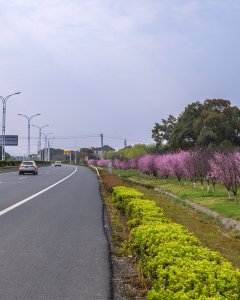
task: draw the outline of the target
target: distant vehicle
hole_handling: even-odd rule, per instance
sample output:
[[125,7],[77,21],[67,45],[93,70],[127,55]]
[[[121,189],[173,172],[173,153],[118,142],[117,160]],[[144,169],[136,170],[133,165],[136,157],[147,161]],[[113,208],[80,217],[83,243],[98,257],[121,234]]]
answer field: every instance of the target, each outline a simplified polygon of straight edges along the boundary
[[38,168],[37,164],[33,161],[22,161],[22,162],[19,167],[19,175],[21,175],[25,173],[32,173],[33,175],[37,175],[38,173]]
[[55,161],[55,165],[54,163],[55,167],[62,167],[62,165],[61,161]]

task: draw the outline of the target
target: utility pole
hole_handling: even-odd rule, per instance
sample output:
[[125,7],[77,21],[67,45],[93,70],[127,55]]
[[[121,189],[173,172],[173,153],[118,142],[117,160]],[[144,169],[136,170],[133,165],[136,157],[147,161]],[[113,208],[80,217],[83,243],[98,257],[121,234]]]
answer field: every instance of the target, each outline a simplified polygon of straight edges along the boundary
[[44,161],[47,161],[49,157],[49,140],[48,135],[53,133],[51,132],[44,134],[45,139],[45,143],[44,156]]
[[39,126],[33,125],[31,126],[35,127],[39,129],[39,139],[38,146],[39,160],[42,160],[42,156],[41,145],[42,131],[42,130],[44,127],[48,127],[50,125]]
[[127,141],[128,140],[124,139],[124,147],[128,146],[127,145]]
[[77,163],[77,145],[75,141],[75,166]]
[[103,134],[102,133],[100,134],[101,140],[101,153],[102,151],[101,156],[102,160],[103,158]]
[[47,161],[47,135],[45,135],[45,143],[44,156],[44,161]]
[[48,161],[50,161],[50,140],[48,138]]

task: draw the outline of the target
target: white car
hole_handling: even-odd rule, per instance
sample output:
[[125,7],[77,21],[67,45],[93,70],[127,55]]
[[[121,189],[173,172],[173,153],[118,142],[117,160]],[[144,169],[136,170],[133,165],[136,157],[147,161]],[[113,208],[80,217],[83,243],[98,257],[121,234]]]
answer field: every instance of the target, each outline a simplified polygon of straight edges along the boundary
[[23,161],[19,167],[19,175],[21,175],[25,173],[32,173],[33,175],[37,175],[38,173],[38,167],[34,161]]
[[57,167],[62,167],[62,165],[61,161],[55,161],[54,166]]

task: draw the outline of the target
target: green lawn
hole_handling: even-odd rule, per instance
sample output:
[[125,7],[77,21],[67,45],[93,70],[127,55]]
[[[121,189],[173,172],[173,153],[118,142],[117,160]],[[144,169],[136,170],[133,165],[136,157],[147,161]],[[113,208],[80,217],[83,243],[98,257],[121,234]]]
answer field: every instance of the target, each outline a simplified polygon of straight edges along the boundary
[[184,179],[179,186],[177,179],[173,178],[170,178],[166,180],[149,176],[141,175],[138,171],[134,170],[122,170],[114,169],[113,173],[122,177],[130,179],[135,180],[144,184],[159,188],[159,189],[167,191],[176,195],[183,199],[187,199],[220,213],[225,216],[232,218],[236,220],[240,220],[240,204],[235,204],[233,197],[229,200],[227,191],[225,187],[219,184],[216,184],[216,189],[214,193],[212,185],[209,191],[207,191],[207,187],[204,183],[204,189],[201,188],[200,182],[198,181],[195,189],[188,180],[185,187]]

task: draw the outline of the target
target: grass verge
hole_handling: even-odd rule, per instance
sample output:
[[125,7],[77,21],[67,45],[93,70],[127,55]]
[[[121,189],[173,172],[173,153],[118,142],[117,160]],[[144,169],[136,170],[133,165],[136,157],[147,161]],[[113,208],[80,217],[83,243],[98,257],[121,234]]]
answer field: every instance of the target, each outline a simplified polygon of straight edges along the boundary
[[[211,249],[215,251],[219,251],[226,259],[232,263],[234,267],[238,268],[240,271],[240,241],[239,236],[234,232],[229,232],[222,227],[221,224],[214,223],[212,219],[204,214],[200,213],[193,209],[187,206],[185,206],[181,203],[166,196],[155,192],[151,189],[137,184],[124,181],[124,185],[130,186],[135,188],[144,193],[148,199],[154,200],[164,211],[164,214],[168,217],[173,221],[177,223],[185,226],[200,240],[202,245]],[[124,240],[126,236],[121,239]],[[115,175],[110,175],[113,177]]]
[[240,204],[236,205],[233,198],[228,199],[228,194],[226,188],[222,185],[216,183],[216,189],[214,192],[212,186],[208,192],[207,187],[205,182],[202,188],[199,182],[194,189],[190,181],[186,181],[186,187],[183,182],[179,186],[177,179],[173,178],[163,179],[149,176],[145,176],[141,175],[138,171],[134,170],[118,170],[114,169],[113,173],[124,178],[131,179],[140,182],[146,186],[158,188],[176,195],[180,198],[184,199],[188,199],[194,202],[204,206],[217,212],[221,214],[226,217],[231,218],[236,220],[240,220]]

